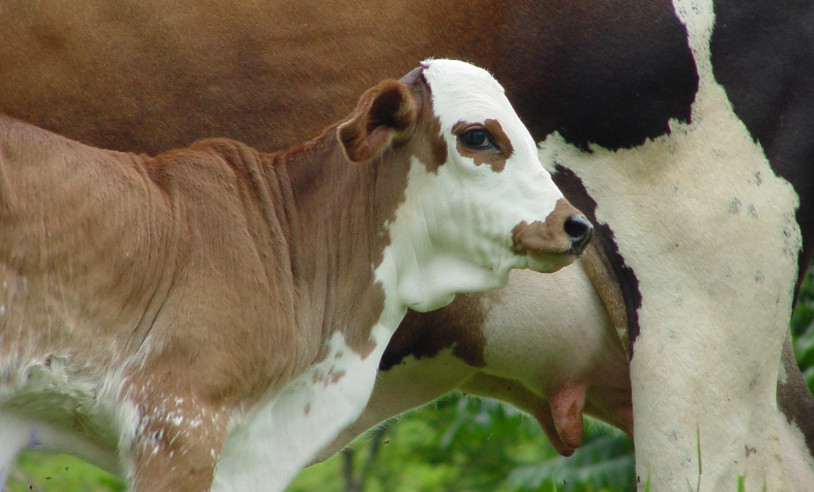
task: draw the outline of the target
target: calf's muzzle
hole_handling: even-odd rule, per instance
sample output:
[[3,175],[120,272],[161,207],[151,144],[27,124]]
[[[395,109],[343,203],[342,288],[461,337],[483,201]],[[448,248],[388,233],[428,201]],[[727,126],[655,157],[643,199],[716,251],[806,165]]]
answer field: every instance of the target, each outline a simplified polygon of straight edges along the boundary
[[536,221],[531,223],[521,222],[512,230],[513,250],[516,254],[527,254],[535,256],[548,257],[555,255],[581,255],[593,235],[593,227],[589,220],[566,200],[561,198],[557,203],[554,209],[544,221]]

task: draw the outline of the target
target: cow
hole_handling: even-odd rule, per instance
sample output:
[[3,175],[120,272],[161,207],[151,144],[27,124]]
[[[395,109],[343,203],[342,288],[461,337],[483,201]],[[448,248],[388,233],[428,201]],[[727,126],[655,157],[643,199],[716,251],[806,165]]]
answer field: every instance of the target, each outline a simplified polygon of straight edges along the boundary
[[[339,118],[344,110],[335,102],[389,73],[405,72],[419,55],[465,58],[496,73],[541,148],[541,156],[571,201],[596,220],[595,248],[576,266],[592,279],[584,296],[602,301],[592,309],[559,301],[551,324],[546,323],[548,275],[527,279],[518,287],[529,296],[467,297],[411,326],[450,326],[447,338],[434,337],[435,350],[419,346],[392,351],[379,381],[430,372],[433,377],[414,382],[411,402],[438,396],[439,368],[450,371],[445,383],[521,403],[545,424],[563,453],[579,443],[579,433],[560,437],[554,415],[570,415],[565,424],[596,408],[608,408],[631,429],[634,412],[638,482],[655,490],[680,488],[731,489],[741,476],[747,489],[804,490],[814,481],[814,402],[796,366],[788,338],[787,321],[797,279],[802,277],[811,256],[811,212],[812,111],[811,8],[800,1],[708,0],[478,1],[464,9],[454,3],[417,0],[384,3],[362,0],[350,5],[321,1],[239,3],[217,0],[193,7],[150,1],[125,6],[89,1],[66,12],[58,2],[3,2],[0,22],[0,109],[82,140],[118,149],[152,152],[212,134],[231,135],[266,150],[279,148],[318,130],[323,114]],[[602,379],[560,361],[537,329],[564,336],[569,328],[568,311],[604,311],[602,325],[624,336],[617,342],[598,334],[578,365],[613,367]],[[382,383],[374,396],[368,423],[403,409],[405,397]],[[633,385],[629,409],[603,397],[618,388],[625,392]],[[535,364],[511,363],[519,345],[537,353]],[[498,337],[492,323],[507,323],[515,338]],[[613,362],[625,348],[631,365]],[[348,71],[342,61],[366,67],[364,71]]]
[[150,157],[90,147],[8,117],[0,119],[0,277],[0,429],[4,458],[28,440],[28,427],[51,436],[72,451],[126,477],[133,491],[280,490],[313,455],[361,412],[374,385],[379,360],[408,307],[423,312],[449,303],[457,292],[488,290],[505,284],[510,268],[553,272],[575,260],[590,238],[591,224],[565,200],[539,162],[534,141],[513,110],[499,85],[486,71],[456,60],[430,59],[398,81],[388,79],[365,92],[349,116],[304,145],[267,155],[230,139],[212,139]]

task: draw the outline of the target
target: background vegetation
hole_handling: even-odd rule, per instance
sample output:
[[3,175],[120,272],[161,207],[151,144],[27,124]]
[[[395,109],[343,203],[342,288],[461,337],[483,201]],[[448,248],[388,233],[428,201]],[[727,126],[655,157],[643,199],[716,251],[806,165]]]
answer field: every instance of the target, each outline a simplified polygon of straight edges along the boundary
[[[450,396],[372,431],[358,440],[348,449],[326,462],[306,469],[290,486],[287,492],[460,492],[491,491],[495,492],[546,491],[603,492],[633,490],[634,469],[631,440],[616,430],[594,422],[587,422],[585,442],[571,458],[561,458],[553,449],[535,422],[508,405],[493,401],[471,398],[459,394]],[[69,456],[38,453],[23,453],[4,490],[16,492],[32,491],[49,492],[83,491],[94,492],[124,491],[125,487],[119,480]],[[791,325],[798,361],[810,388],[814,388],[814,285],[810,273],[801,292]]]

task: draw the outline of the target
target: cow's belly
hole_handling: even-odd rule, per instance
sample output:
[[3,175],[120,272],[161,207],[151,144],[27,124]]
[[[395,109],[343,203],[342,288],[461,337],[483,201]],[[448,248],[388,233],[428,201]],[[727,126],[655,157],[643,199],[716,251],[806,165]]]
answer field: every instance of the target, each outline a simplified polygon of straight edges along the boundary
[[379,362],[386,343],[379,343],[372,353],[363,358],[348,347],[340,333],[335,333],[329,343],[329,352],[323,361],[311,367],[273,398],[242,415],[234,418],[234,429],[227,438],[215,475],[213,490],[218,492],[251,490],[282,491],[298,472],[310,462],[322,448],[333,440],[342,429],[356,419],[365,406],[372,391]]
[[[788,325],[797,270],[797,256],[802,239],[794,215],[799,200],[789,184],[774,174],[763,152],[733,112],[722,88],[713,79],[703,37],[690,40],[699,66],[700,84],[690,125],[673,122],[672,134],[649,142],[636,149],[613,152],[594,147],[592,155],[577,151],[554,135],[541,144],[542,162],[558,162],[573,170],[596,202],[596,220],[611,226],[620,254],[635,275],[642,298],[637,314],[641,331],[635,342],[631,371],[636,427],[637,472],[642,484],[650,480],[653,490],[672,490],[689,486],[703,490],[736,489],[738,477],[745,477],[746,489],[783,490],[779,474],[775,395],[777,366]],[[688,17],[690,32],[703,33],[706,28],[692,23],[710,19]]]

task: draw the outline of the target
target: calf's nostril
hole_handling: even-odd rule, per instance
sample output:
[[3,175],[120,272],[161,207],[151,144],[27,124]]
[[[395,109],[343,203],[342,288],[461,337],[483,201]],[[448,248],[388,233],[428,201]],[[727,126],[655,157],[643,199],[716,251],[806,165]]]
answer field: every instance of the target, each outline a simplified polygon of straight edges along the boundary
[[593,233],[593,227],[589,220],[583,215],[572,215],[565,220],[564,227],[565,231],[570,238],[572,243],[571,252],[575,254],[581,254],[584,250],[591,238]]

